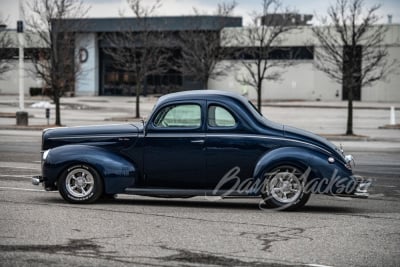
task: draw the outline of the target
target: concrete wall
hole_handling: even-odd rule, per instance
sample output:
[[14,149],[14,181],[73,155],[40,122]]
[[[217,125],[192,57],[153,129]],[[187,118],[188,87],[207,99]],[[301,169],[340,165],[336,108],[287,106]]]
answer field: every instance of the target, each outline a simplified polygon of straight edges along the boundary
[[[19,94],[19,86],[18,81],[19,83],[18,70],[18,59],[13,62],[11,70],[3,74],[0,78],[0,94]],[[42,87],[42,83],[41,79],[35,76],[34,71],[34,67],[31,61],[25,59],[24,66],[25,71],[24,80],[24,89],[25,95],[29,95],[29,87]]]
[[[342,100],[342,86],[332,80],[324,73],[316,69],[314,65],[314,60],[299,60],[292,66],[281,68],[282,75],[280,81],[265,81],[263,87],[263,100]],[[97,33],[81,33],[76,35],[75,56],[82,73],[77,77],[75,87],[75,95],[99,95],[99,53]],[[361,94],[362,101],[400,101],[400,67],[385,80],[374,83],[372,87],[363,87]],[[219,64],[231,64],[229,74],[216,80],[210,79],[208,88],[233,91],[240,94],[246,88],[251,99],[256,99],[256,90],[250,87],[245,88],[235,79],[248,74],[239,61],[224,61]],[[315,45],[315,49],[319,49],[310,27],[306,26],[301,28],[290,34],[286,34],[285,41],[278,45],[287,46],[294,46]],[[390,25],[384,41],[388,47],[389,55],[388,61],[395,59],[400,60],[400,25]],[[14,69],[2,76],[0,80],[0,94],[18,94],[18,60],[15,60]],[[25,79],[25,93],[29,94],[29,87],[42,87],[41,81],[30,72],[26,72]],[[231,36],[244,35],[245,28],[225,28],[222,33]],[[88,57],[85,62],[79,64],[79,52],[80,48],[86,48]],[[26,60],[25,69],[33,70],[32,62]],[[222,45],[235,46],[240,44],[232,42]]]
[[[297,64],[289,67],[281,68],[282,75],[280,81],[265,81],[263,87],[263,99],[266,100],[335,100],[342,100],[342,85],[332,80],[324,73],[315,68],[314,64],[314,60],[303,60],[296,62]],[[363,87],[361,93],[361,101],[396,101],[400,102],[400,66],[396,71],[388,76],[387,79],[379,81],[368,87]],[[222,89],[241,93],[244,87],[236,81],[236,77],[240,77],[248,73],[239,62],[232,63],[232,69],[226,77],[221,77],[217,80],[209,80],[209,87],[213,89]],[[283,46],[298,46],[313,45],[316,50],[320,49],[318,41],[314,38],[310,27],[306,26],[300,28],[289,34],[284,35],[284,41],[278,45]],[[400,64],[400,25],[388,25],[389,28],[383,42],[388,48],[389,55],[387,59],[389,61],[397,60]],[[221,44],[225,46],[238,46],[242,45],[247,46],[252,44],[246,38],[246,31],[250,28],[225,28],[222,33],[229,36],[231,41]],[[255,99],[257,94],[254,88],[248,88],[250,98]],[[237,41],[238,36],[242,41]]]
[[[96,33],[86,33],[84,34],[80,34],[76,36],[75,52],[76,64],[81,70],[77,78],[75,86],[75,95],[98,95],[99,90],[98,65],[99,58],[98,54],[97,37]],[[4,73],[0,78],[0,94],[18,94],[18,58],[12,64],[13,68],[8,72]],[[42,81],[34,73],[34,66],[30,60],[25,60],[25,67],[24,90],[26,95],[29,95],[29,87],[42,87]],[[79,63],[79,48],[86,48],[88,55],[87,61],[83,63]]]
[[[390,75],[384,80],[378,81],[371,86],[364,87],[362,88],[361,97],[362,101],[378,101],[387,102],[400,101],[400,67],[398,67],[396,71]],[[388,58],[389,62],[396,58],[399,64],[400,62],[400,46],[392,46],[388,48],[389,57]]]
[[[315,70],[312,60],[300,60],[298,61],[294,61],[294,65],[277,69],[281,74],[281,78],[276,81],[264,81],[262,95],[264,100],[340,100],[340,94],[336,98],[336,92],[341,88],[340,85],[330,81],[328,77],[322,72]],[[230,70],[228,75],[220,78],[209,81],[209,89],[219,89],[242,93],[247,88],[249,99],[257,99],[256,90],[249,86],[241,85],[237,80],[238,78],[249,75],[247,71],[239,62],[231,62],[224,62],[221,64],[231,64]]]
[[[76,81],[75,90],[75,95],[80,96],[90,95],[91,96],[99,94],[99,54],[97,42],[97,33],[87,33],[83,34],[76,34],[75,47],[76,67],[80,69],[79,74]],[[87,58],[85,62],[79,62],[79,54],[81,49],[86,49],[87,53]]]

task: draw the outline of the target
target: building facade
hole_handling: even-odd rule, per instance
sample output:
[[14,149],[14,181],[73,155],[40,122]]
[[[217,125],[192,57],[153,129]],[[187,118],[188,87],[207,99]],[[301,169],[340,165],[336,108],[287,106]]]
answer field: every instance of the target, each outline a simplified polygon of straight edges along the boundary
[[[80,61],[81,75],[76,79],[74,95],[79,96],[108,95],[134,95],[135,91],[131,73],[116,68],[112,58],[104,51],[111,47],[104,37],[108,33],[122,33],[130,29],[134,29],[138,32],[142,31],[141,25],[137,19],[106,18],[86,19],[85,29],[72,29],[75,34],[75,57]],[[296,30],[289,33],[279,45],[282,51],[288,51],[297,57],[272,57],[268,60],[292,61],[292,65],[283,67],[279,70],[282,74],[280,79],[276,81],[265,81],[263,85],[263,100],[319,100],[332,101],[345,99],[345,94],[342,90],[342,85],[333,81],[324,73],[316,69],[314,53],[321,48],[317,41],[313,36],[311,25],[300,25]],[[184,16],[182,17],[158,17],[150,18],[151,31],[163,33],[161,38],[165,38],[164,46],[168,48],[168,41],[181,31],[195,30],[213,32],[221,31],[220,16]],[[158,75],[149,76],[144,83],[144,94],[162,94],[174,91],[202,89],[200,83],[172,69]],[[400,69],[383,80],[376,82],[370,87],[362,87],[359,93],[361,101],[395,101],[400,102]],[[210,89],[219,89],[232,91],[240,93],[247,90],[249,98],[256,99],[256,92],[254,88],[246,88],[237,81],[237,77],[248,75],[238,59],[234,57],[228,57],[218,64],[229,64],[229,70],[226,76],[222,76],[217,79],[210,79],[208,83]],[[384,43],[388,50],[388,60],[396,59],[400,60],[400,25],[391,24],[385,38]],[[18,60],[14,54],[15,59],[14,70],[4,74],[0,82],[0,94],[16,94],[18,86],[16,83]],[[242,25],[242,17],[230,17],[222,31],[229,35],[241,35],[245,29]],[[25,76],[25,93],[29,94],[30,88],[45,86],[30,70]],[[221,46],[228,48],[232,46],[236,47],[240,46],[232,42]],[[26,58],[26,68],[33,70],[30,61]]]
[[[317,100],[336,101],[345,100],[347,96],[343,91],[342,84],[337,83],[329,78],[326,74],[315,67],[317,59],[314,55],[317,51],[322,49],[315,37],[314,38],[311,26],[300,26],[284,36],[283,42],[279,44],[284,50],[293,52],[296,56],[292,58],[289,57],[284,60],[291,61],[291,65],[273,69],[281,73],[280,79],[275,81],[264,81],[262,91],[263,100],[304,100],[313,101]],[[359,100],[364,101],[400,102],[400,69],[397,69],[385,79],[375,82],[372,86],[362,87],[358,93]],[[209,87],[213,89],[219,88],[240,93],[246,90],[249,94],[249,98],[254,99],[257,97],[256,90],[250,87],[246,88],[237,81],[237,77],[249,75],[239,60],[228,60],[220,64],[230,64],[232,71],[226,76],[209,82]],[[383,44],[387,48],[388,54],[387,60],[390,62],[396,60],[400,64],[400,25],[396,24],[390,24],[384,39]],[[223,29],[230,35],[235,36],[243,36],[246,29],[242,27],[238,28]],[[237,46],[240,44],[231,43],[227,46]],[[271,58],[268,60],[283,60]]]
[[[106,51],[110,49],[123,49],[124,44],[121,40],[121,47],[117,47],[109,42],[108,34],[123,33],[127,31],[146,31],[159,37],[158,43],[165,49],[169,49],[172,54],[179,56],[179,51],[174,51],[177,49],[171,46],[171,42],[179,32],[186,31],[204,31],[212,33],[221,31],[222,25],[226,27],[242,27],[242,17],[198,16],[184,16],[182,17],[154,17],[149,19],[146,26],[137,19],[88,19],[84,31],[76,31],[76,54],[84,53],[85,61],[81,62],[82,74],[80,78],[76,80],[75,95],[135,95],[134,73],[116,68],[113,58]],[[143,87],[143,94],[161,94],[176,91],[200,89],[200,85],[194,80],[189,77],[184,76],[170,67],[168,70],[160,74],[148,76]],[[223,25],[220,20],[224,20]]]

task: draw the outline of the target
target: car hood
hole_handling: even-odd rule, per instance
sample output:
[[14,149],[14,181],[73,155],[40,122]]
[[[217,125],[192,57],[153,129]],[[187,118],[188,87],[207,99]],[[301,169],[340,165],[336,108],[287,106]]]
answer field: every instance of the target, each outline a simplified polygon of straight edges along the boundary
[[119,124],[117,125],[107,125],[85,126],[69,127],[51,128],[43,130],[42,143],[42,148],[43,150],[70,143],[82,143],[93,142],[102,139],[106,139],[121,138],[125,137],[136,138],[141,130],[142,130],[140,126],[132,124]]
[[50,138],[57,137],[61,137],[65,136],[68,137],[72,136],[91,135],[111,135],[116,134],[120,135],[127,134],[138,133],[139,130],[137,126],[133,124],[120,124],[118,125],[105,125],[85,126],[67,127],[53,128],[45,129],[44,132],[45,136]]
[[310,132],[290,126],[284,125],[283,128],[283,132],[285,137],[288,138],[293,139],[311,144],[319,147],[342,159],[343,159],[343,156],[339,148],[325,138]]

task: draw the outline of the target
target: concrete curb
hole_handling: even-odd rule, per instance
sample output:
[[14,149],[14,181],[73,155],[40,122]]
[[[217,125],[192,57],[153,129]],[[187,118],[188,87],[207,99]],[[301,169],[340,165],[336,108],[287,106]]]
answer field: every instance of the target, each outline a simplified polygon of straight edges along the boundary
[[[305,108],[326,109],[347,109],[347,106],[331,105],[310,105],[288,104],[277,104],[269,103],[267,104],[262,104],[262,107],[266,107],[289,108]],[[390,107],[368,106],[370,107],[364,106],[353,106],[354,111],[355,110],[386,110],[390,109]],[[88,100],[86,106],[88,107],[85,109],[100,109],[104,107],[100,106],[95,105],[97,104],[101,104],[108,103],[110,102],[100,101],[94,101]],[[65,105],[63,109],[65,109],[65,106],[77,106],[82,105],[80,106],[86,105],[83,102],[78,100],[79,103],[75,102],[69,102],[67,101],[62,103],[61,106]],[[10,105],[10,103],[6,102],[0,102],[0,105]],[[36,102],[25,102],[25,105],[29,106]],[[395,106],[396,110],[400,109],[400,106]]]
[[340,136],[336,135],[316,134],[323,137],[329,140],[330,141],[337,141],[335,142],[346,141],[365,142],[400,142],[400,137],[398,138],[391,138],[379,137],[359,136],[345,136],[347,135]]
[[0,128],[0,130],[18,130],[25,131],[23,130],[34,131],[43,131],[44,129],[51,128],[61,127],[65,127],[65,126],[47,125],[31,125],[25,126],[7,125],[1,125]]
[[[0,112],[0,118],[16,118],[16,113],[8,112]],[[30,118],[34,118],[34,115],[31,114],[27,116]]]
[[323,137],[329,140],[340,141],[369,141],[370,139],[370,137],[366,136],[354,136],[338,135],[320,134],[316,134]]
[[397,128],[397,130],[400,129],[400,124],[397,124],[393,125],[388,125],[380,126],[379,129],[392,129],[396,130]]
[[[373,138],[366,136],[348,136],[320,134],[316,134],[323,137],[332,142],[341,142],[345,141],[362,142],[400,142],[400,138]],[[64,127],[69,127],[67,126],[45,125],[33,125],[27,126],[5,125],[0,125],[0,130],[4,130],[37,131],[42,131],[45,129],[49,128]]]
[[[326,109],[345,109],[349,108],[347,106],[329,105],[308,105],[288,104],[275,104],[269,103],[271,104],[262,104],[262,107],[271,107],[290,108],[307,108]],[[353,110],[387,110],[391,108],[389,107],[384,107],[372,106],[368,107],[358,106],[353,106]],[[395,109],[399,109],[399,107],[395,106]]]
[[[305,108],[328,109],[347,109],[347,101],[338,101],[334,102],[326,101],[304,101],[298,100],[300,101],[270,101],[262,102],[262,107],[270,107],[293,108]],[[102,104],[109,103],[113,103],[114,99],[108,99],[103,96],[94,96],[92,97],[63,97],[62,105],[70,105],[74,106],[78,105],[87,105],[91,108],[103,108]],[[353,104],[353,109],[358,110],[385,110],[390,109],[390,106],[394,106],[396,110],[400,109],[400,103],[389,103],[373,102],[367,103],[354,101]],[[25,100],[25,105],[29,106],[36,102],[41,101],[47,101],[51,102],[51,99],[43,98],[29,98]],[[18,105],[17,99],[13,99],[12,103],[9,101],[0,100],[0,105],[9,105],[17,107]],[[148,96],[152,102],[156,102],[157,98],[152,99],[152,97]],[[135,103],[134,99],[129,101],[123,103]],[[143,97],[141,103],[143,103]]]

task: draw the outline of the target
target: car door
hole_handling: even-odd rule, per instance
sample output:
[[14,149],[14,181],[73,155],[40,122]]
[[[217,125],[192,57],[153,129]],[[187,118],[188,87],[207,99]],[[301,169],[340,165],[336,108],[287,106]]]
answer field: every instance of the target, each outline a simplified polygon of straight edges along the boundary
[[205,150],[204,145],[205,141],[204,124],[205,117],[203,105],[205,106],[204,101],[195,101],[187,103],[185,102],[171,103],[162,107],[157,111],[148,124],[145,136],[144,157],[144,163],[145,185],[152,187],[175,188],[184,189],[198,189],[204,187],[205,162]]
[[245,180],[252,177],[253,171],[258,159],[263,152],[257,142],[252,135],[243,130],[242,123],[240,117],[227,106],[222,103],[212,102],[208,102],[206,129],[207,127],[206,140],[206,177],[205,181],[207,189],[215,189],[223,178],[231,177],[230,181],[219,185],[219,189],[229,190],[238,182],[242,183]]

